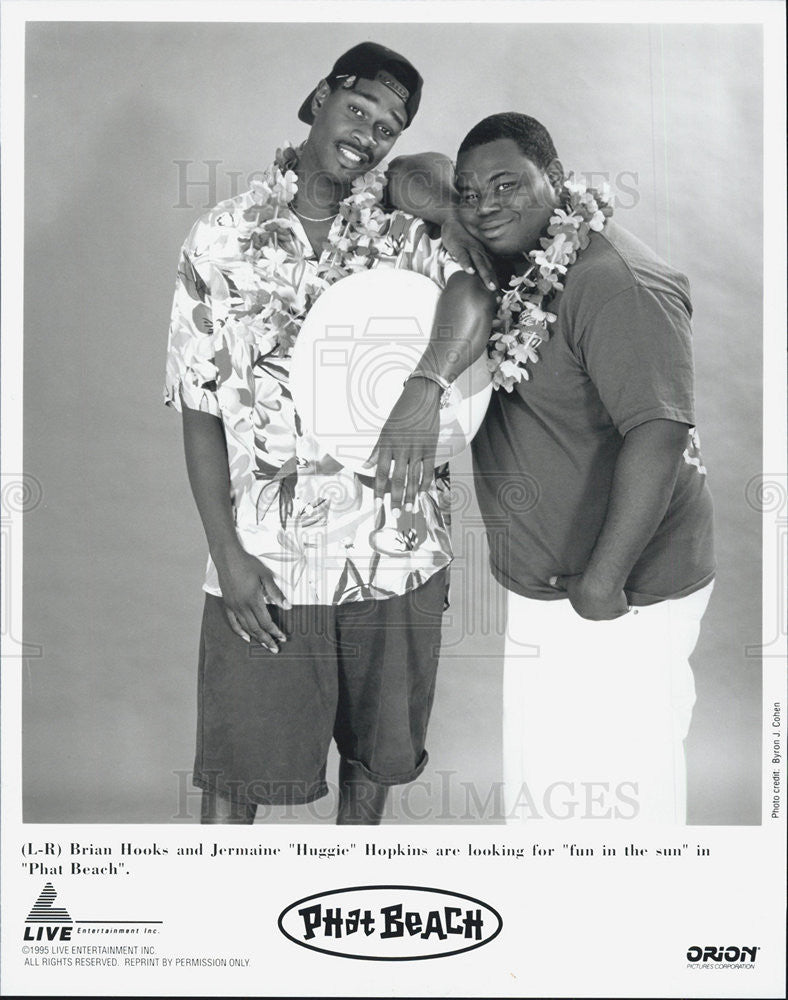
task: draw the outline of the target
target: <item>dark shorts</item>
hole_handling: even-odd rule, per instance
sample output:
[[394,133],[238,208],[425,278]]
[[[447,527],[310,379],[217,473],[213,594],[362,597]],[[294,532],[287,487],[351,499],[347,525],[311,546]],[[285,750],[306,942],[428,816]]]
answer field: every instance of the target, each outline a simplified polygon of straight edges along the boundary
[[227,622],[221,598],[206,593],[199,658],[197,747],[193,782],[200,788],[226,794],[241,803],[274,804],[309,802],[326,794],[326,758],[332,736],[342,757],[361,766],[370,780],[390,786],[416,779],[426,764],[425,737],[434,695],[446,585],[446,570],[440,570],[423,586],[401,597],[335,606],[298,606],[286,611],[269,605],[269,611],[288,639],[276,654],[236,636]]

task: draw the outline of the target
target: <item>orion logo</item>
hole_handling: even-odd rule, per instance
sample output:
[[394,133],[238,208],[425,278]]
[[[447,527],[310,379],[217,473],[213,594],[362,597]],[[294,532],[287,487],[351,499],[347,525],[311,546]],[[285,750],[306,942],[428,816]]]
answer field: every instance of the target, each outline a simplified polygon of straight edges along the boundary
[[686,953],[687,960],[692,963],[722,963],[731,964],[754,963],[760,946],[743,947],[737,946],[691,946]]

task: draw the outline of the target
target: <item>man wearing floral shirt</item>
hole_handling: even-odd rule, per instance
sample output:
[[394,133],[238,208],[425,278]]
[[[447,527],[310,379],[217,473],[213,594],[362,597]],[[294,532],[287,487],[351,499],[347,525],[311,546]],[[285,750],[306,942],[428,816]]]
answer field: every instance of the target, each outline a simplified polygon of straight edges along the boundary
[[[450,545],[440,505],[441,475],[433,482],[429,460],[421,470],[421,491],[409,490],[405,504],[375,503],[374,478],[356,475],[322,452],[313,436],[300,424],[289,389],[290,348],[311,305],[329,284],[366,267],[406,267],[446,285],[434,324],[478,355],[485,342],[491,316],[490,300],[477,279],[463,273],[428,237],[420,219],[382,209],[383,176],[374,172],[418,109],[422,80],[411,64],[391,50],[366,42],[345,53],[302,105],[298,116],[313,127],[301,148],[279,150],[274,163],[251,191],[218,205],[194,225],[183,247],[169,337],[165,402],[181,411],[189,479],[209,544],[198,687],[198,737],[194,781],[203,791],[202,822],[252,822],[259,804],[310,802],[326,793],[325,760],[332,734],[341,754],[338,823],[379,823],[389,785],[413,780],[426,765],[425,734],[432,702]],[[436,417],[439,383],[456,375],[456,353],[446,341],[433,346],[426,377],[409,380],[401,402],[406,411],[428,408]]]

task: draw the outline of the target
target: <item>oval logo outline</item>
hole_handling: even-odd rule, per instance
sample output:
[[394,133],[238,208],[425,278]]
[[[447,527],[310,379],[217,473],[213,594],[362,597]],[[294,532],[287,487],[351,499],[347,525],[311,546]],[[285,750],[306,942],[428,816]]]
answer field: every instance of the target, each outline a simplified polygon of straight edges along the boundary
[[[503,927],[503,918],[496,908],[481,900],[465,894],[433,887],[407,885],[379,884],[373,885],[352,886],[311,894],[286,906],[279,915],[277,925],[282,935],[295,944],[309,950],[335,957],[369,961],[412,961],[427,960],[452,956],[465,953],[483,946],[491,942],[500,934]],[[430,954],[401,956],[369,955],[361,955],[335,951],[299,940],[285,929],[283,922],[286,915],[300,905],[317,899],[359,891],[370,891],[387,890],[403,890],[420,893],[433,893],[477,904],[493,915],[497,921],[497,926],[490,936],[467,946],[449,951]]]

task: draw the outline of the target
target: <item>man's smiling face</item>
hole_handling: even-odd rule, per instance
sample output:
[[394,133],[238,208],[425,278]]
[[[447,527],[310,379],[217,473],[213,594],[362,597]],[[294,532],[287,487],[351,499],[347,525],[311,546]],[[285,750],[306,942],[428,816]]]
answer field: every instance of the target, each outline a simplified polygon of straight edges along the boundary
[[318,88],[313,103],[315,119],[306,143],[318,166],[336,180],[346,182],[370,170],[383,160],[406,125],[407,119],[404,102],[386,86],[378,81],[359,78],[351,89],[340,85],[332,92],[325,83]]
[[562,177],[560,161],[554,160],[543,170],[524,154],[513,138],[501,138],[467,150],[457,158],[456,185],[460,197],[459,216],[465,228],[493,254],[499,256],[510,256],[526,253],[538,246],[538,241],[557,203]]

